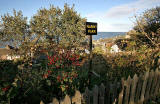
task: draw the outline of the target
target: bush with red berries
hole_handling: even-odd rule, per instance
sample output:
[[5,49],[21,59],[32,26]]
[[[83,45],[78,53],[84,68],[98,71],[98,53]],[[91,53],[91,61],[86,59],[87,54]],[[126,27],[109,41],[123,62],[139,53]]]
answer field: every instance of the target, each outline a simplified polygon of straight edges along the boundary
[[[29,61],[27,62],[23,62],[23,60],[22,60],[15,65],[14,70],[12,69],[13,65],[8,65],[7,61],[1,70],[0,74],[4,76],[0,76],[1,80],[0,81],[0,103],[3,104],[10,103],[14,103],[18,104],[27,103],[31,104],[34,103],[38,103],[42,100],[46,103],[51,102],[53,97],[60,98],[64,97],[67,94],[72,95],[76,89],[81,91],[85,89],[86,86],[88,86],[88,74],[87,70],[84,70],[81,68],[82,64],[81,62],[82,58],[76,51],[73,51],[65,49],[57,49],[52,50],[45,51],[46,59],[39,61],[40,66],[34,67],[37,65],[33,63],[31,67]],[[7,73],[7,70],[14,71],[11,73]]]

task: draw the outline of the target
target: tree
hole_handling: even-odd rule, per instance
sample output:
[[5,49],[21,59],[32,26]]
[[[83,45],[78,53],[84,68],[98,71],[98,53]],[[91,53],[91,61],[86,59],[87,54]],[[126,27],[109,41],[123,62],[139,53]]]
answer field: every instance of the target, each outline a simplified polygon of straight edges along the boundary
[[61,16],[61,10],[57,7],[56,9],[54,6],[50,6],[50,10],[49,8],[48,10],[44,8],[37,11],[39,12],[31,18],[33,19],[30,20],[30,22],[32,33],[33,34],[34,34],[41,40],[46,40],[44,39],[48,40],[47,39],[51,42],[58,43],[58,40],[57,40],[60,34],[61,34],[60,32],[61,24],[60,20]]
[[8,14],[8,13],[1,16],[1,20],[0,27],[1,30],[0,35],[1,38],[0,39],[1,41],[11,43],[11,45],[14,45],[16,47],[26,40],[26,38],[29,34],[29,25],[27,23],[27,17],[24,17],[21,11],[16,12],[16,10],[13,10],[13,15]]
[[14,9],[13,14],[13,16],[8,14],[8,13],[2,16],[1,17],[2,22],[0,24],[0,36],[2,41],[14,43],[12,45],[16,46],[14,47],[19,47],[19,49],[21,56],[23,56],[27,58],[32,58],[29,56],[32,56],[31,53],[34,53],[36,49],[40,50],[40,48],[51,49],[56,45],[60,45],[66,47],[71,47],[69,48],[76,47],[78,44],[79,46],[85,41],[86,35],[84,34],[85,32],[85,23],[86,19],[82,18],[81,17],[74,9],[74,5],[70,8],[66,3],[63,10],[59,8],[52,5],[51,5],[49,9],[43,8],[38,10],[37,14],[34,15],[29,22],[29,24],[27,24],[27,17],[23,16],[21,11],[16,12]]
[[147,10],[140,16],[139,17],[135,16],[136,21],[135,24],[134,29],[127,33],[132,37],[130,38],[134,39],[137,43],[139,45],[146,45],[146,46],[154,48],[155,47],[160,47],[160,32],[159,34],[160,28],[160,7],[155,7],[157,8],[154,8]]
[[77,13],[74,9],[74,5],[73,4],[72,8],[69,8],[67,4],[65,4],[64,7],[63,13],[61,19],[62,17],[62,39],[61,43],[64,44],[68,45],[69,46],[76,46],[82,43],[82,41],[83,43],[86,37],[85,32],[85,25],[86,19],[80,17],[79,13],[78,15]]
[[36,34],[36,35],[41,41],[45,41],[54,44],[58,44],[68,46],[75,46],[75,44],[81,44],[82,41],[84,41],[85,37],[84,31],[85,27],[85,19],[80,17],[80,15],[74,10],[74,6],[71,7],[71,8],[66,4],[65,3],[64,8],[62,11],[59,7],[55,8],[52,4],[49,9],[44,8],[39,10],[37,14],[33,16],[30,22],[32,33],[32,34]]

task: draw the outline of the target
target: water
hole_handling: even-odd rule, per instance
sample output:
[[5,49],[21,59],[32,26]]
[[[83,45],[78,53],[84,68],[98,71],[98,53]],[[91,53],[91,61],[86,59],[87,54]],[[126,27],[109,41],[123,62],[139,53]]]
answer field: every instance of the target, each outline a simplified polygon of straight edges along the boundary
[[114,37],[120,35],[125,35],[127,33],[125,32],[98,32],[97,35],[93,35],[93,40],[97,40],[101,38],[103,39],[104,38],[109,38]]
[[[127,33],[125,32],[98,32],[97,35],[93,35],[93,40],[97,40],[101,38],[103,39],[104,38],[109,38],[114,37],[120,35],[125,35]],[[0,45],[0,48],[4,48],[5,46]]]

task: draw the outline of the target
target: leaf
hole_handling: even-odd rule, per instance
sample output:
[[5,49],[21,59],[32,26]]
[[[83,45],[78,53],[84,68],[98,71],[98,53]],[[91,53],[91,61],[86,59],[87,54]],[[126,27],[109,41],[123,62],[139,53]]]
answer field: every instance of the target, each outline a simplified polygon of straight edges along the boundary
[[51,81],[50,80],[46,80],[48,86],[51,86]]

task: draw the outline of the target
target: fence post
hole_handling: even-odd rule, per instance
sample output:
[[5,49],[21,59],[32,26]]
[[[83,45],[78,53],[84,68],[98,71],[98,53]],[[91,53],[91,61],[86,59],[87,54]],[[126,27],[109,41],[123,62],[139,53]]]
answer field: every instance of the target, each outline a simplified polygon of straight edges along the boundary
[[71,104],[71,100],[69,96],[67,94],[64,99],[65,100],[60,101],[60,104]]
[[59,101],[55,98],[53,98],[52,103],[55,104],[59,104]]
[[105,87],[106,87],[105,92],[105,102],[106,104],[110,104],[110,83],[108,82]]
[[152,85],[150,91],[150,96],[153,96],[154,95],[154,91],[157,83],[158,76],[156,72],[157,72],[156,70],[153,74],[153,78]]
[[136,88],[135,101],[133,102],[137,103],[139,101],[141,93],[141,90],[143,82],[143,76],[141,74],[138,79],[137,88]]
[[95,87],[93,89],[93,104],[98,104],[98,88],[96,84]]
[[103,82],[99,88],[99,104],[104,104],[104,100],[106,99],[104,99],[105,93],[105,88]]
[[133,78],[132,83],[131,93],[130,100],[129,104],[134,104],[134,100],[136,88],[138,80],[137,74],[135,74]]
[[152,83],[152,88],[151,86],[150,95],[151,93],[153,97],[154,94],[154,91],[156,87],[156,85],[158,82],[158,69],[156,69],[154,73],[154,77]]
[[81,104],[81,93],[80,92],[76,90],[74,97],[72,97],[72,103],[77,104]]
[[130,89],[130,87],[132,80],[130,76],[129,76],[126,82],[126,88],[124,101],[125,104],[128,104],[129,102]]
[[84,99],[86,104],[90,104],[90,92],[88,88],[89,87],[86,87],[85,92],[83,95]]
[[140,99],[140,101],[142,104],[145,98],[145,95],[144,97],[147,84],[147,81],[149,76],[149,72],[146,72],[144,76],[144,81],[143,82],[141,94]]
[[123,102],[124,89],[124,84],[125,82],[123,78],[122,79],[121,83],[122,81],[122,89],[119,95],[118,100],[118,104],[122,104]]
[[117,80],[115,80],[113,84],[113,99],[112,104],[116,104],[117,100],[117,95],[118,97],[117,93],[117,90],[119,86],[118,85]]
[[153,69],[149,74],[149,79],[148,80],[146,92],[145,97],[145,99],[148,99],[150,94],[150,90],[152,85],[153,75],[154,74]]
[[157,68],[156,74],[157,72],[158,77],[158,81],[155,88],[154,95],[157,95],[159,91],[160,87],[160,72]]
[[42,100],[40,103],[40,104],[44,104]]

